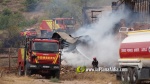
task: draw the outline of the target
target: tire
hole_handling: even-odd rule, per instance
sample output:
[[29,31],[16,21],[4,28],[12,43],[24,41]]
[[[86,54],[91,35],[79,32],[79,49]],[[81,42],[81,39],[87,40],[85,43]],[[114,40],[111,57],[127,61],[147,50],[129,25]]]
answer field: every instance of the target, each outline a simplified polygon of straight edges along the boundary
[[49,74],[42,74],[40,75],[46,79],[50,79],[51,77],[51,75]]
[[19,64],[18,71],[18,75],[21,76],[23,75],[23,71],[21,71],[21,66]]
[[52,77],[55,78],[59,79],[60,77],[60,70],[54,70],[56,71],[52,71]]
[[132,72],[133,72],[132,68],[128,68],[127,75],[127,81],[129,84],[133,84],[131,83],[132,81]]
[[26,64],[25,71],[25,76],[31,76],[31,70],[29,70],[27,66]]
[[121,80],[121,72],[117,72],[116,74],[116,78],[117,80]]
[[127,82],[127,73],[128,72],[124,71],[122,72],[121,73],[121,81],[126,82]]
[[131,75],[132,81],[131,79],[132,84],[136,84],[138,81],[138,72],[137,68],[134,68],[132,71]]
[[59,70],[55,72],[55,77],[58,79],[60,79],[60,70]]
[[43,77],[47,78],[45,79],[50,79],[52,77],[47,75]]

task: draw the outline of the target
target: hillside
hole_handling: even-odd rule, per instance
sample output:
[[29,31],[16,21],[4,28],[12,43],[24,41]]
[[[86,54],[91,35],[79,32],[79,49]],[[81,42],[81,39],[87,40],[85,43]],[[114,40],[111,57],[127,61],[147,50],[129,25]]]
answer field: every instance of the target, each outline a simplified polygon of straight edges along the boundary
[[[110,6],[112,1],[115,1],[113,0],[106,0],[108,1],[103,0],[99,1],[99,0],[92,1],[94,0],[0,0],[0,13],[2,13],[4,9],[8,9],[14,13],[18,12],[27,20],[31,20],[36,19],[36,23],[31,25],[26,25],[22,27],[29,27],[33,26],[38,27],[41,20],[46,19],[50,19],[58,17],[74,17],[79,24],[82,24],[82,7],[86,5],[86,6],[90,7],[97,6],[95,7],[102,6]],[[20,21],[24,20],[25,19],[21,19]]]
[[[83,26],[83,15],[82,11],[83,7],[100,6],[111,5],[112,0],[100,0],[102,1],[97,0],[93,1],[94,0],[0,0],[0,30],[1,32],[6,31],[7,31],[7,38],[11,39],[17,38],[19,38],[15,36],[19,36],[18,33],[22,30],[28,28],[36,28],[38,33],[40,33],[39,30],[39,26],[42,20],[53,19],[53,18],[64,17],[73,17],[78,25],[77,27],[79,28],[82,24]],[[3,38],[4,33],[1,33],[1,39],[5,41],[5,40],[7,39]],[[11,43],[12,39],[8,43],[11,44],[12,42]],[[14,47],[15,44],[12,44],[12,47]],[[15,43],[14,40],[13,43]],[[6,43],[8,42],[4,42]],[[10,47],[9,45],[8,47]]]
[[22,5],[23,1],[26,1],[24,0],[0,0],[0,11],[1,11],[6,8],[8,8],[14,11],[18,11],[22,8],[24,8],[23,3]]

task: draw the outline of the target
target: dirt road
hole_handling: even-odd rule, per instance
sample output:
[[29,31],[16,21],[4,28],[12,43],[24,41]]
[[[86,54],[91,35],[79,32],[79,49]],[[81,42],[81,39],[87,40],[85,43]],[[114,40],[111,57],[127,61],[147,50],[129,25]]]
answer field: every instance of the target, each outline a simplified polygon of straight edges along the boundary
[[20,77],[14,74],[7,74],[0,78],[0,84],[120,84],[120,82],[115,79],[115,75],[110,73],[97,72],[95,73],[88,72],[84,73],[70,73],[63,75],[61,75],[61,79],[59,80],[54,78],[50,79],[45,79],[40,76],[35,75],[31,77],[28,77],[24,76]]

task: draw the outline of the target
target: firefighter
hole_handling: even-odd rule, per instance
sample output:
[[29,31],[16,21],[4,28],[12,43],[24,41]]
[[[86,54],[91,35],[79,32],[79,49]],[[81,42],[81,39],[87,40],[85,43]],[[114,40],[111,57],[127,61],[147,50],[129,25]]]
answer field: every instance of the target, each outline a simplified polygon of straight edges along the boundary
[[96,58],[97,57],[94,57],[92,63],[92,64],[94,71],[97,67],[98,69],[98,62]]

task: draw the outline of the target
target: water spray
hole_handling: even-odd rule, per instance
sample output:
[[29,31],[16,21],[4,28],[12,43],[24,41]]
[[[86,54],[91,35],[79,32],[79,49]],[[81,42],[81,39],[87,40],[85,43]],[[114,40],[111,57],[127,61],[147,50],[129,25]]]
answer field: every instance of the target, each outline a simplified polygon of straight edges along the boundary
[[81,51],[77,46],[76,48],[79,53],[90,61],[93,61],[91,59],[81,52]]

